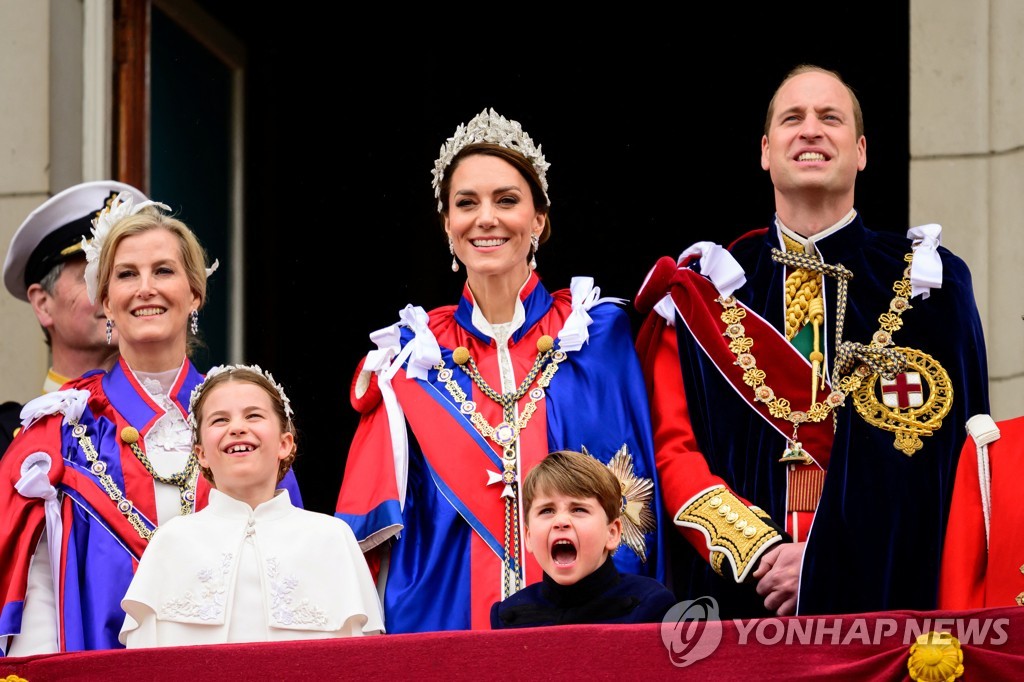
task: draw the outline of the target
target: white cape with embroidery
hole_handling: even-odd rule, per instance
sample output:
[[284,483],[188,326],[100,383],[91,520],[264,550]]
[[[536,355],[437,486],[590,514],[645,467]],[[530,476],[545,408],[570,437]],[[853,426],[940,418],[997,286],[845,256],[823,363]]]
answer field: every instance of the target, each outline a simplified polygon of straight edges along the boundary
[[129,648],[244,642],[332,638],[384,633],[384,624],[378,596],[368,567],[350,526],[336,517],[293,507],[286,489],[255,509],[219,491],[211,490],[208,506],[195,514],[173,518],[160,526],[146,550],[121,606],[127,614],[118,639]]

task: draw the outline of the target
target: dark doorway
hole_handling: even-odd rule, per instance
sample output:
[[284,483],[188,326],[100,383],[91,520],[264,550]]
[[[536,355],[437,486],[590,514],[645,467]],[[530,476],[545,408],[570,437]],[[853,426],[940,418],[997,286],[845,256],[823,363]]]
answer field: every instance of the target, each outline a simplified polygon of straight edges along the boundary
[[439,148],[456,126],[488,107],[522,123],[550,161],[553,238],[538,254],[539,272],[550,289],[566,287],[572,275],[593,275],[603,294],[631,299],[651,264],[661,255],[677,255],[697,239],[725,243],[747,230],[767,225],[773,210],[771,185],[758,160],[766,105],[779,79],[794,65],[807,61],[838,70],[857,90],[865,113],[869,163],[858,184],[857,207],[874,229],[904,231],[908,227],[909,3],[876,3],[843,9],[780,12],[700,9],[703,16],[588,17],[586,22],[560,29],[533,13],[484,24],[480,17],[451,16],[405,31],[389,22],[339,23],[306,12],[238,10],[239,2],[203,2],[245,44],[247,52],[246,219],[247,361],[267,368],[289,389],[302,439],[295,467],[308,509],[332,513],[357,415],[347,400],[353,369],[372,346],[367,334],[397,321],[399,310],[409,302],[428,308],[454,302],[464,280],[451,272],[448,252],[434,209],[430,170]]

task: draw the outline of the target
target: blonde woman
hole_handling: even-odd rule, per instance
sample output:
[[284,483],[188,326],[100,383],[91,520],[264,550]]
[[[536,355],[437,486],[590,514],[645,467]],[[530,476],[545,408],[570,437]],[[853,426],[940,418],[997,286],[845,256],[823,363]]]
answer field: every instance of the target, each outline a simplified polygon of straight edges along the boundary
[[107,319],[108,340],[116,329],[119,360],[109,372],[94,371],[28,403],[22,413],[23,427],[0,462],[0,512],[7,521],[0,526],[0,556],[9,557],[0,571],[0,644],[8,655],[119,648],[118,633],[123,618],[120,603],[137,563],[158,525],[178,515],[192,513],[206,504],[210,487],[201,479],[186,420],[189,394],[203,377],[188,359],[190,345],[196,342],[199,311],[205,302],[207,278],[217,266],[207,268],[205,251],[189,227],[166,213],[169,207],[148,200],[136,205],[131,194],[121,193],[94,221],[91,240],[84,244],[87,261],[85,276],[89,300],[100,302]]

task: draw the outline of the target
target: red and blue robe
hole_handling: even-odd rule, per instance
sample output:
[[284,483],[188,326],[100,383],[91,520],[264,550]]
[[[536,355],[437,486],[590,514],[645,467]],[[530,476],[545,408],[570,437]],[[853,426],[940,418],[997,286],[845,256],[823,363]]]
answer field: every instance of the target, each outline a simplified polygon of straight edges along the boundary
[[[806,539],[798,596],[798,614],[852,613],[896,609],[935,609],[942,544],[956,469],[968,417],[988,411],[987,366],[982,328],[966,263],[941,246],[942,284],[925,298],[915,296],[892,337],[896,346],[917,349],[935,358],[947,371],[952,388],[952,406],[932,435],[922,437],[923,447],[910,456],[895,448],[893,433],[868,423],[855,409],[851,394],[831,419],[801,426],[798,435],[824,475],[810,527],[792,528],[794,492],[786,464],[780,463],[793,425],[768,414],[764,403],[755,403],[719,325],[722,308],[715,300],[719,294],[694,263],[682,265],[667,277],[653,269],[636,300],[650,304],[669,294],[676,323],[670,326],[657,311],[649,313],[636,342],[649,383],[661,491],[669,514],[676,515],[706,494],[723,493],[739,512],[757,515],[759,530],[774,529],[777,541]],[[772,248],[783,249],[777,229],[749,232],[728,249],[745,273],[746,281],[733,295],[750,314],[742,321],[755,344],[752,351],[777,396],[789,399],[794,410],[806,410],[810,403],[810,365],[797,349],[785,342],[785,266],[771,258]],[[854,274],[849,282],[843,339],[869,344],[894,296],[893,284],[902,279],[913,243],[902,235],[869,231],[858,216],[851,223],[814,243],[826,264],[841,264]],[[689,516],[679,528],[693,548],[686,566],[681,561],[674,570],[676,579],[687,582],[690,595],[716,597],[723,617],[769,616],[751,584],[712,564],[706,533]],[[828,369],[835,357],[836,280],[824,277],[825,324],[820,337]],[[749,553],[750,568],[771,543]],[[831,389],[827,385],[816,397],[820,401]]]
[[[30,562],[46,524],[45,499],[22,495],[16,488],[29,462],[49,459],[47,478],[57,494],[61,532],[58,565],[59,650],[70,651],[124,648],[117,640],[125,616],[120,604],[148,541],[143,535],[156,529],[156,504],[153,477],[119,436],[125,427],[132,426],[139,431],[138,445],[145,451],[145,436],[165,412],[140,385],[122,358],[108,373],[96,370],[68,383],[61,390],[88,391],[87,403],[78,421],[92,441],[99,465],[90,462],[62,412],[47,415],[21,430],[0,462],[0,565],[0,637],[20,634]],[[183,416],[187,416],[190,394],[204,378],[186,359],[169,395]],[[105,488],[96,470],[100,468],[123,498],[131,502],[132,524]],[[210,485],[199,475],[196,490],[196,509],[206,506]],[[281,484],[295,499],[301,500],[292,472]]]
[[[489,628],[490,606],[501,599],[505,509],[501,483],[489,484],[489,472],[502,472],[501,448],[478,432],[431,366],[421,378],[410,378],[409,358],[398,354],[400,364],[390,382],[405,422],[391,425],[385,399],[381,398],[379,374],[365,397],[353,397],[353,404],[362,414],[349,454],[335,514],[349,523],[366,551],[386,546],[390,557],[381,573],[386,627],[390,633]],[[627,314],[617,302],[599,302],[589,309],[589,339],[562,362],[520,438],[519,479],[552,450],[585,450],[606,464],[623,446],[632,457],[635,476],[653,480],[655,508],[658,494],[646,393]],[[473,326],[473,298],[467,286],[458,305],[438,308],[429,313],[429,333],[419,335],[436,339],[437,357],[492,427],[503,420],[501,407],[485,395],[451,359],[455,348],[467,347],[486,383],[500,392],[499,358],[493,339]],[[534,365],[540,336],[557,337],[573,310],[570,290],[549,293],[533,273],[519,294],[526,320],[509,338],[509,351],[517,387]],[[613,558],[620,571],[664,579],[666,562],[659,538],[665,526],[660,510],[655,509],[656,529],[645,534],[646,558],[622,545]],[[519,540],[527,585],[540,580],[543,572]],[[408,326],[402,326],[400,346],[404,353],[418,335]],[[518,403],[519,414],[530,400],[529,392]],[[516,522],[522,538],[522,517]]]

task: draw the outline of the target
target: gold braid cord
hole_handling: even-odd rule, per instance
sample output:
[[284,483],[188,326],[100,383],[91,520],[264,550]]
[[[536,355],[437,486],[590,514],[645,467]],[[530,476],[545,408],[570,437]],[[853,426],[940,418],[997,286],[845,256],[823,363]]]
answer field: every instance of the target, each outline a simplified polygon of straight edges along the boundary
[[842,266],[825,264],[798,252],[773,249],[773,259],[788,266],[810,270],[817,269],[836,278],[838,283],[834,362],[831,384],[845,394],[852,394],[855,409],[865,422],[877,428],[895,433],[894,448],[909,456],[923,448],[922,437],[930,436],[941,427],[943,418],[949,413],[954,396],[950,377],[937,359],[916,349],[894,346],[893,337],[904,325],[902,315],[913,307],[910,302],[913,290],[910,278],[914,252],[906,254],[904,260],[907,264],[900,279],[893,284],[893,295],[888,309],[878,316],[879,327],[868,344],[843,340],[843,324],[846,312],[846,286],[852,274]]
[[[811,301],[818,299],[821,294],[822,274],[818,272],[802,268],[795,268],[788,274],[785,285],[786,293],[786,338],[792,340],[802,328],[804,324],[808,319]],[[789,252],[804,253],[802,245],[784,234],[782,236]]]
[[732,568],[732,578],[738,583],[743,581],[754,562],[766,548],[782,540],[782,536],[764,511],[756,507],[748,507],[723,485],[702,494],[676,513],[674,521],[676,525],[697,528],[705,534],[711,554],[709,560],[714,571],[724,577],[723,562],[728,557]]

